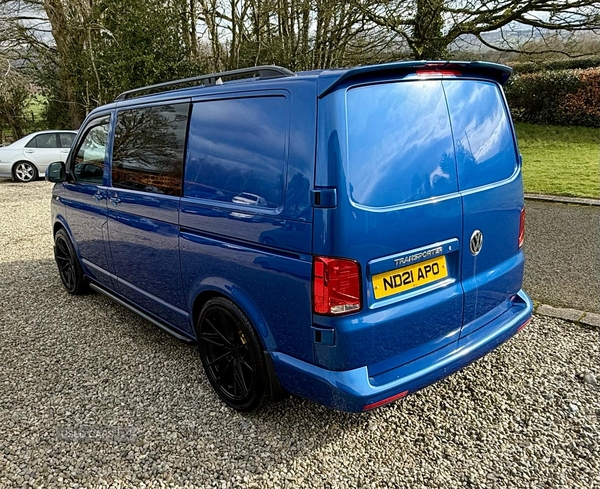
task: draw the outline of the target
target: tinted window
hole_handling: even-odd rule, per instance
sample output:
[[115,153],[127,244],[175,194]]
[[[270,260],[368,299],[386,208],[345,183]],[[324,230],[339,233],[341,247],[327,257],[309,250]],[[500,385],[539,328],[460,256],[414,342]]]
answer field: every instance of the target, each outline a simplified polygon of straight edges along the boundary
[[385,207],[433,197],[457,191],[456,168],[452,136],[442,84],[438,81],[410,81],[358,87],[348,91],[347,96],[349,191],[353,202],[372,207]]
[[194,104],[190,126],[189,155],[186,171],[184,195],[189,196],[224,201],[244,205],[272,208],[277,208],[282,204],[285,175],[286,150],[289,121],[288,101],[283,97],[272,96],[202,102]]
[[112,183],[114,187],[173,195],[181,195],[181,180],[189,104],[176,104],[125,110],[118,113],[114,142],[112,166]]
[[516,168],[517,156],[510,124],[500,90],[495,84],[489,82],[468,80],[444,81],[455,141],[456,157],[459,170],[459,180],[461,190],[477,187],[510,177]]
[[72,146],[75,136],[74,134],[70,133],[60,133],[59,138],[60,136],[60,147],[63,148],[69,148]]
[[107,117],[100,120],[90,129],[87,132],[84,139],[78,148],[74,163],[73,172],[76,181],[82,183],[98,184],[99,185],[103,183],[103,172],[109,126],[109,118]]
[[49,148],[58,148],[57,136],[54,132],[49,134],[43,134],[35,136],[25,147]]

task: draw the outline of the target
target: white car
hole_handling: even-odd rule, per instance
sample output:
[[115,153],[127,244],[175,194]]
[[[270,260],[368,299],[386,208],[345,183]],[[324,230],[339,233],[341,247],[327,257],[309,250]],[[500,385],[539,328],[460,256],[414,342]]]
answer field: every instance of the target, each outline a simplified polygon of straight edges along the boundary
[[75,139],[77,131],[41,131],[26,136],[7,146],[0,147],[0,177],[11,178],[16,181],[25,182],[33,181],[40,176],[44,176],[47,166],[52,162],[65,160]]

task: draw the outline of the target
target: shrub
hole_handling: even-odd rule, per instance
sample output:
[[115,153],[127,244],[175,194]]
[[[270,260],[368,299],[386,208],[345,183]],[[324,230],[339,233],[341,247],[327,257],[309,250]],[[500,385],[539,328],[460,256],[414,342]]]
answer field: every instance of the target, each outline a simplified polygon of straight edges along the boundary
[[578,125],[600,127],[600,68],[588,69],[545,71],[535,73],[517,74],[510,80],[505,89],[510,108],[515,120],[520,121],[541,124]]
[[582,69],[600,67],[600,56],[589,56],[585,57],[573,58],[539,62],[532,62],[532,61],[508,63],[513,69],[515,73],[523,74],[528,73],[534,73],[542,71],[563,70]]

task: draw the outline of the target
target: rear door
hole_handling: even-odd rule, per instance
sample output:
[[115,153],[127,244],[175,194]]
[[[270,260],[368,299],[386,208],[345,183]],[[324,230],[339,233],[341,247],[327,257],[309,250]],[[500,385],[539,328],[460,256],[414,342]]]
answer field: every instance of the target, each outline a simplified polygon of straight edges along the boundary
[[[411,77],[405,80],[365,84],[334,92],[323,100],[322,113],[327,114],[322,121],[320,140],[325,144],[319,161],[328,169],[328,175],[318,172],[321,185],[335,185],[338,190],[337,208],[315,211],[315,228],[321,221],[325,231],[315,239],[315,253],[355,259],[362,269],[363,311],[335,324],[347,364],[343,368],[381,363],[389,358],[394,365],[419,357],[458,339],[463,317],[463,293],[460,281],[460,251],[462,231],[462,204],[459,192],[453,140],[442,82]],[[336,108],[346,105],[346,114]]]
[[520,290],[522,281],[524,258],[518,246],[520,215],[523,205],[523,190],[517,149],[510,118],[499,84],[484,80],[462,80],[457,78],[443,81],[454,136],[459,188],[462,195],[464,219],[462,238],[462,276],[465,298],[463,335],[480,328],[510,307],[510,298]]
[[65,161],[73,144],[76,134],[69,132],[59,132],[60,152],[60,161]]

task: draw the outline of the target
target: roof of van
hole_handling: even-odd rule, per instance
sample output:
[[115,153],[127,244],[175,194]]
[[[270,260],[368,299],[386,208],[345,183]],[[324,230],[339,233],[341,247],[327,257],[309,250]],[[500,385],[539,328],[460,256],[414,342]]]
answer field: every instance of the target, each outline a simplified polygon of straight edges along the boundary
[[[360,66],[347,69],[335,69],[313,70],[294,73],[284,68],[273,66],[263,66],[206,75],[149,86],[124,92],[115,101],[93,111],[110,109],[119,106],[166,99],[196,95],[196,91],[210,88],[219,91],[243,83],[264,83],[276,81],[281,86],[300,79],[312,79],[316,81],[319,99],[347,81],[365,79],[378,74],[390,75],[415,72],[435,76],[455,76],[463,74],[488,77],[504,85],[512,72],[512,68],[496,63],[473,61],[424,61],[403,61],[372,65]],[[223,82],[221,78],[251,73],[268,75],[263,78],[251,77]],[[197,82],[195,86],[181,87],[182,84],[187,84]],[[142,94],[157,88],[161,91]],[[204,84],[206,80],[210,81],[209,85]],[[128,95],[134,95],[131,99]]]

